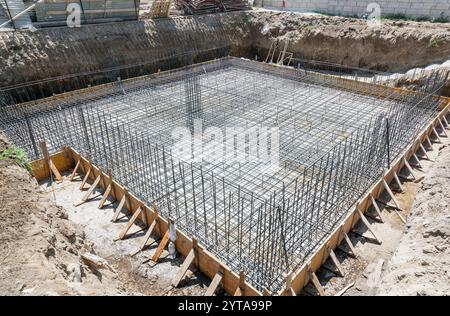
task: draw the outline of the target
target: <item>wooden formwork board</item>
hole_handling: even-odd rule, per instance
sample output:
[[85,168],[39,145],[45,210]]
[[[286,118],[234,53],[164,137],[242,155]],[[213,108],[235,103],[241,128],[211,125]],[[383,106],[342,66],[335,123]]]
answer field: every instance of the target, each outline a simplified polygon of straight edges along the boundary
[[[33,176],[39,181],[43,180],[50,177],[50,171],[48,163],[46,163],[45,159],[40,159],[31,162],[31,167]],[[59,172],[63,172],[68,170],[73,167],[72,160],[67,157],[66,151],[61,151],[56,153],[49,156],[53,163],[59,171]]]
[[[383,180],[389,183],[393,180],[395,172],[399,172],[404,167],[404,158],[409,159],[420,147],[420,146],[433,131],[433,127],[438,124],[438,120],[449,113],[450,109],[450,98],[442,98],[442,103],[441,110],[429,124],[416,138],[379,181],[377,181],[354,207],[354,208],[329,236],[317,249],[314,253],[305,260],[305,264],[297,270],[293,272],[293,276],[289,286],[296,293],[300,293],[304,286],[310,281],[309,276],[308,265],[313,272],[318,270],[326,260],[329,254],[328,249],[334,249],[339,245],[343,238],[342,230],[348,233],[356,224],[360,218],[358,210],[365,214],[371,205],[371,194],[376,198],[384,191]],[[282,295],[289,295],[289,289],[283,289],[277,294]]]
[[[81,162],[80,167],[84,174],[91,167],[90,179],[95,180],[100,174],[103,180],[98,184],[104,189],[106,189],[107,184],[111,183],[113,192],[115,193],[115,198],[120,201],[127,191],[121,184],[114,180],[114,174],[112,181],[109,175],[96,166],[90,163],[88,159],[82,156],[74,148],[65,148],[65,150],[50,157],[57,157],[58,164],[61,172],[66,171],[78,161]],[[233,294],[240,285],[242,287],[239,275],[234,272],[216,257],[199,245],[196,249],[196,265],[199,270],[212,280],[217,273],[222,273],[222,287],[228,293]],[[144,223],[151,223],[153,218],[157,215],[156,233],[162,238],[165,233],[169,228],[168,220],[155,213],[152,207],[145,205],[145,203],[137,198],[132,193],[128,192],[127,195],[129,203],[129,211],[134,214],[141,206],[143,210],[140,215],[140,220]],[[177,238],[175,244],[177,250],[182,256],[186,257],[193,248],[192,238],[188,237],[178,229],[176,230]],[[261,293],[255,288],[246,282],[243,291],[244,295],[249,296],[261,296]],[[34,174],[38,175],[40,180],[50,175],[39,170]],[[39,167],[41,164],[41,160],[33,162],[33,166]],[[70,160],[70,164],[64,163],[66,160]]]

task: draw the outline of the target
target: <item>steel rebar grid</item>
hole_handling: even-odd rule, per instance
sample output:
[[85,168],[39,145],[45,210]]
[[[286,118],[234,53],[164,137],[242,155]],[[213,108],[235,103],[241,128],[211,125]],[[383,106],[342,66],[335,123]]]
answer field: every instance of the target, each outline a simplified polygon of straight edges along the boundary
[[[251,283],[258,288],[266,287],[275,291],[283,286],[282,274],[296,268],[332,230],[354,202],[380,177],[387,166],[385,118],[389,118],[390,130],[389,140],[391,155],[395,159],[436,111],[439,99],[425,92],[440,87],[444,76],[431,78],[422,92],[414,93],[382,89],[375,98],[371,86],[361,87],[358,83],[298,70],[268,67],[246,61],[226,59],[176,72],[129,82],[121,82],[97,92],[48,102],[44,104],[2,108],[1,125],[11,139],[37,158],[39,154],[33,143],[38,139],[46,139],[53,152],[63,145],[70,145],[89,157],[99,168],[112,170],[115,179],[127,186],[137,196],[150,204],[156,202],[162,215],[172,217],[185,233],[195,235],[204,246],[236,271],[245,270]],[[171,130],[178,126],[193,126],[195,119],[202,119],[204,127],[239,126],[245,132],[260,126],[279,127],[281,168],[271,170],[263,161],[236,163],[227,160],[190,162],[188,158],[172,152]],[[220,142],[211,142],[206,148],[219,146]],[[226,134],[223,142],[231,141]]]

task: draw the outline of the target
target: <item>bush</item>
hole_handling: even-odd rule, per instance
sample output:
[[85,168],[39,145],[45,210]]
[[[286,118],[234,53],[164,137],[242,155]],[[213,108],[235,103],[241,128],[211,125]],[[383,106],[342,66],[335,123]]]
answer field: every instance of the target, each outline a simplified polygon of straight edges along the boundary
[[29,171],[31,171],[31,165],[29,161],[28,157],[25,151],[24,150],[13,145],[8,147],[1,152],[0,153],[0,161],[9,159],[13,161],[19,165],[20,166],[28,170]]

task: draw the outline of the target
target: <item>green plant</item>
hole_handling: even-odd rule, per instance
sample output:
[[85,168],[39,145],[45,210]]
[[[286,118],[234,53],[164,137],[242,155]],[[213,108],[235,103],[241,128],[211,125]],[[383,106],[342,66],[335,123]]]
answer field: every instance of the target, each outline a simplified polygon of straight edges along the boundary
[[24,150],[13,145],[8,147],[1,152],[0,153],[0,161],[8,159],[12,160],[15,162],[20,166],[28,170],[29,171],[31,171],[31,165],[29,161],[28,157],[25,151]]
[[448,23],[449,21],[449,17],[444,15],[443,11],[438,18],[434,18],[433,21],[435,23]]

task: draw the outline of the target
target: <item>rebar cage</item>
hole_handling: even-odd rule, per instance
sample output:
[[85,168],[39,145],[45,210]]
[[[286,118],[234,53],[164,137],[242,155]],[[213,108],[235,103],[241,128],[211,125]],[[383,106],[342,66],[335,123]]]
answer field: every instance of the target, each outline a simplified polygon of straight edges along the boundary
[[[348,75],[329,75],[299,67],[295,69],[228,57],[163,73],[108,84],[38,101],[0,107],[0,127],[15,144],[26,149],[31,157],[40,158],[36,140],[45,139],[52,153],[64,146],[72,146],[104,170],[111,170],[113,177],[150,205],[155,202],[161,215],[171,218],[185,234],[196,237],[204,247],[237,272],[245,270],[248,282],[260,290],[264,287],[274,292],[280,290],[284,283],[283,275],[300,267],[306,259],[337,226],[349,210],[382,175],[437,112],[440,102],[438,94],[449,74],[442,72],[433,72],[415,92],[391,88],[381,85],[381,76],[362,81],[348,79]],[[187,140],[188,154],[174,151],[172,133],[176,127],[185,127],[194,132],[197,126],[202,132],[213,126],[223,130],[231,126],[237,133],[223,133],[221,138],[208,141],[199,151]],[[231,155],[212,161],[206,157],[210,149],[216,149],[228,143],[235,149]],[[279,162],[277,167],[263,159],[248,159],[254,152],[278,150]],[[244,137],[244,147],[236,147],[238,134],[248,135],[256,130],[258,141],[252,144]],[[271,139],[267,146],[262,142],[263,129],[276,128],[276,132],[268,132],[268,137],[278,136],[278,143]],[[4,91],[4,100],[11,100]]]

